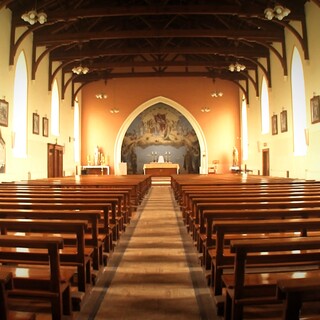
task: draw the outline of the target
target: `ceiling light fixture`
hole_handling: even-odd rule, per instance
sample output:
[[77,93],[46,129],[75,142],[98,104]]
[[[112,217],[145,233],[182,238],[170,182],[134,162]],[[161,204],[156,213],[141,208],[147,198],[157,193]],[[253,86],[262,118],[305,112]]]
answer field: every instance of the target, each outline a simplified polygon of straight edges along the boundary
[[276,18],[279,20],[283,20],[283,18],[289,15],[291,11],[287,8],[279,4],[277,4],[273,7],[275,8],[269,8],[271,7],[266,8],[264,12],[265,16],[266,19],[271,20],[275,17]]
[[239,72],[242,71],[246,69],[246,66],[242,64],[241,64],[238,62],[234,63],[236,64],[230,64],[229,67],[229,71],[233,72],[237,71],[235,72]]
[[219,91],[215,91],[211,93],[211,96],[215,98],[222,97],[223,96],[223,92]]
[[21,18],[26,22],[27,22],[31,25],[33,25],[37,22],[39,22],[41,24],[45,24],[43,23],[47,22],[47,14],[44,12],[39,12],[39,13],[35,10],[30,10],[30,11],[23,14],[22,14]]
[[107,99],[108,95],[107,97],[107,94],[103,93],[99,93],[95,95],[97,99]]
[[87,67],[82,67],[80,64],[80,66],[72,68],[72,72],[79,75],[80,74],[87,74],[89,72],[89,68]]
[[212,110],[210,109],[211,108],[205,107],[201,109],[201,112],[206,113],[210,112]]

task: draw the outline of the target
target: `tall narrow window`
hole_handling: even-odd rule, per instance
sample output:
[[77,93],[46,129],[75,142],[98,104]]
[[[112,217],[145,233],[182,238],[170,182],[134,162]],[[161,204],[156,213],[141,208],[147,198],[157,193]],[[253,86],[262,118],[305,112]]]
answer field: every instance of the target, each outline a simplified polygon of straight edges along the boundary
[[74,112],[74,158],[75,162],[79,162],[80,161],[79,157],[80,151],[80,125],[79,127],[80,122],[79,109],[79,104],[77,100],[75,101]]
[[242,156],[243,160],[248,160],[248,133],[247,114],[247,105],[245,97],[243,95],[242,99],[241,110],[241,120],[242,127],[241,125],[242,135]]
[[291,85],[292,95],[293,124],[294,153],[294,155],[298,156],[302,156],[306,154],[307,148],[305,135],[306,123],[306,105],[305,88],[303,68],[301,58],[297,48],[294,48],[292,59],[291,72],[291,77],[292,81]]
[[269,97],[267,81],[263,75],[262,81],[261,94],[261,130],[262,134],[266,134],[269,133],[270,126],[269,107]]
[[18,58],[16,65],[14,81],[13,113],[13,135],[14,139],[13,148],[13,153],[15,157],[23,158],[27,156],[27,99],[28,79],[26,61],[25,56],[23,52],[21,52]]
[[60,102],[59,96],[58,85],[56,79],[53,84],[52,90],[51,105],[51,133],[56,136],[59,136],[59,131],[60,121],[59,123],[60,117],[60,105],[59,100]]

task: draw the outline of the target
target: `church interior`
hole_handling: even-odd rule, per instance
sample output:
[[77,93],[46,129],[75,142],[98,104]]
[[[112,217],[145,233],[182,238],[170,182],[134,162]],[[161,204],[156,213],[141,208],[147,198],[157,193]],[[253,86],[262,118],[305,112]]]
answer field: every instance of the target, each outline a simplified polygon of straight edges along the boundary
[[[320,0],[225,0],[221,1],[193,0],[156,1],[152,0],[111,1],[95,0],[0,0],[1,49],[0,54],[0,274],[1,286],[0,319],[10,319],[13,310],[23,319],[203,319],[318,319],[320,312],[313,302],[319,299],[319,275],[313,266],[318,264],[317,250],[320,243],[317,232],[318,182],[320,178],[320,66],[320,45],[318,40]],[[21,297],[25,281],[16,272],[3,271],[11,258],[16,265],[38,260],[48,260],[47,264],[77,269],[76,277],[66,271],[64,280],[69,286],[58,284],[59,292],[45,294],[43,300],[52,307],[45,309],[37,289],[28,293],[37,296],[30,307]],[[234,274],[246,268],[239,256],[247,254],[249,264],[259,249],[265,269],[253,269],[252,273],[261,275],[274,268],[274,276],[290,261],[290,269],[283,272],[304,280],[295,296],[290,290],[298,284],[276,279],[272,289],[277,291],[277,298],[267,295],[257,299],[262,291],[239,289],[231,271],[235,259]],[[15,233],[28,237],[27,251],[46,250],[48,245],[32,239],[34,233],[48,234],[61,252],[48,258],[38,252],[28,257],[13,249],[22,245]],[[101,220],[81,226],[82,218],[62,226],[60,212],[79,211],[92,216],[99,211]],[[225,245],[228,249],[227,271],[219,265],[219,232],[225,232]],[[75,241],[85,251],[89,242],[92,251],[75,263],[65,251],[75,248]],[[53,224],[45,220],[49,218],[69,236],[59,242],[51,237]],[[268,233],[278,253],[265,255],[261,249]],[[84,235],[82,241],[71,239],[76,226]],[[36,221],[37,227],[13,219]],[[281,219],[299,220],[282,226]],[[245,240],[234,237],[236,233],[248,236]],[[262,301],[273,301],[267,306],[257,306]],[[229,223],[220,223],[222,212]],[[299,240],[288,236],[299,231]],[[301,250],[301,255],[288,255],[295,250]],[[311,254],[302,254],[302,250],[316,250]],[[262,261],[253,259],[255,268]],[[249,211],[255,218],[249,223]]]

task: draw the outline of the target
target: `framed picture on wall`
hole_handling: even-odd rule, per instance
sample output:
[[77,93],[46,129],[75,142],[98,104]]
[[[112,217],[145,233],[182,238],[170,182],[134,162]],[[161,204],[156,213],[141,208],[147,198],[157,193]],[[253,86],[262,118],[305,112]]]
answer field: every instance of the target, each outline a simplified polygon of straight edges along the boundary
[[315,96],[310,100],[311,116],[311,123],[315,123],[320,122],[320,96]]
[[39,119],[39,115],[37,113],[33,113],[33,124],[32,129],[34,134],[39,134],[39,126],[40,128]]
[[278,126],[277,119],[277,115],[273,115],[271,119],[272,129],[272,135],[274,135],[278,134]]
[[6,101],[2,99],[0,101],[0,125],[8,127],[8,115],[9,103]]
[[48,137],[48,125],[49,127],[48,119],[47,117],[43,117],[42,120],[42,132],[43,136]]
[[285,132],[288,131],[287,120],[287,112],[288,111],[284,110],[280,113],[280,122],[281,132]]

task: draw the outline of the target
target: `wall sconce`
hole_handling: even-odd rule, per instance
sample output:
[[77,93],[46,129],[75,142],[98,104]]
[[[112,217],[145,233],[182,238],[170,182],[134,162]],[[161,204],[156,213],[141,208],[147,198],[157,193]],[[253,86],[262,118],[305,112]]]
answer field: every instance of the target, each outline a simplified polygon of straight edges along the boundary
[[219,91],[215,91],[211,93],[211,96],[214,98],[222,97],[223,96],[223,92]]
[[273,9],[269,7],[265,9],[264,13],[266,19],[271,20],[275,17],[276,18],[279,20],[283,20],[283,18],[289,15],[291,11],[287,8],[279,4],[276,4]]
[[201,112],[206,113],[210,112],[212,110],[210,109],[211,108],[205,107],[201,109]]
[[95,95],[97,99],[107,99],[108,95],[107,97],[107,94],[103,93],[99,93]]
[[113,109],[110,109],[110,113],[114,114],[119,113],[119,109],[115,108],[111,108]]

